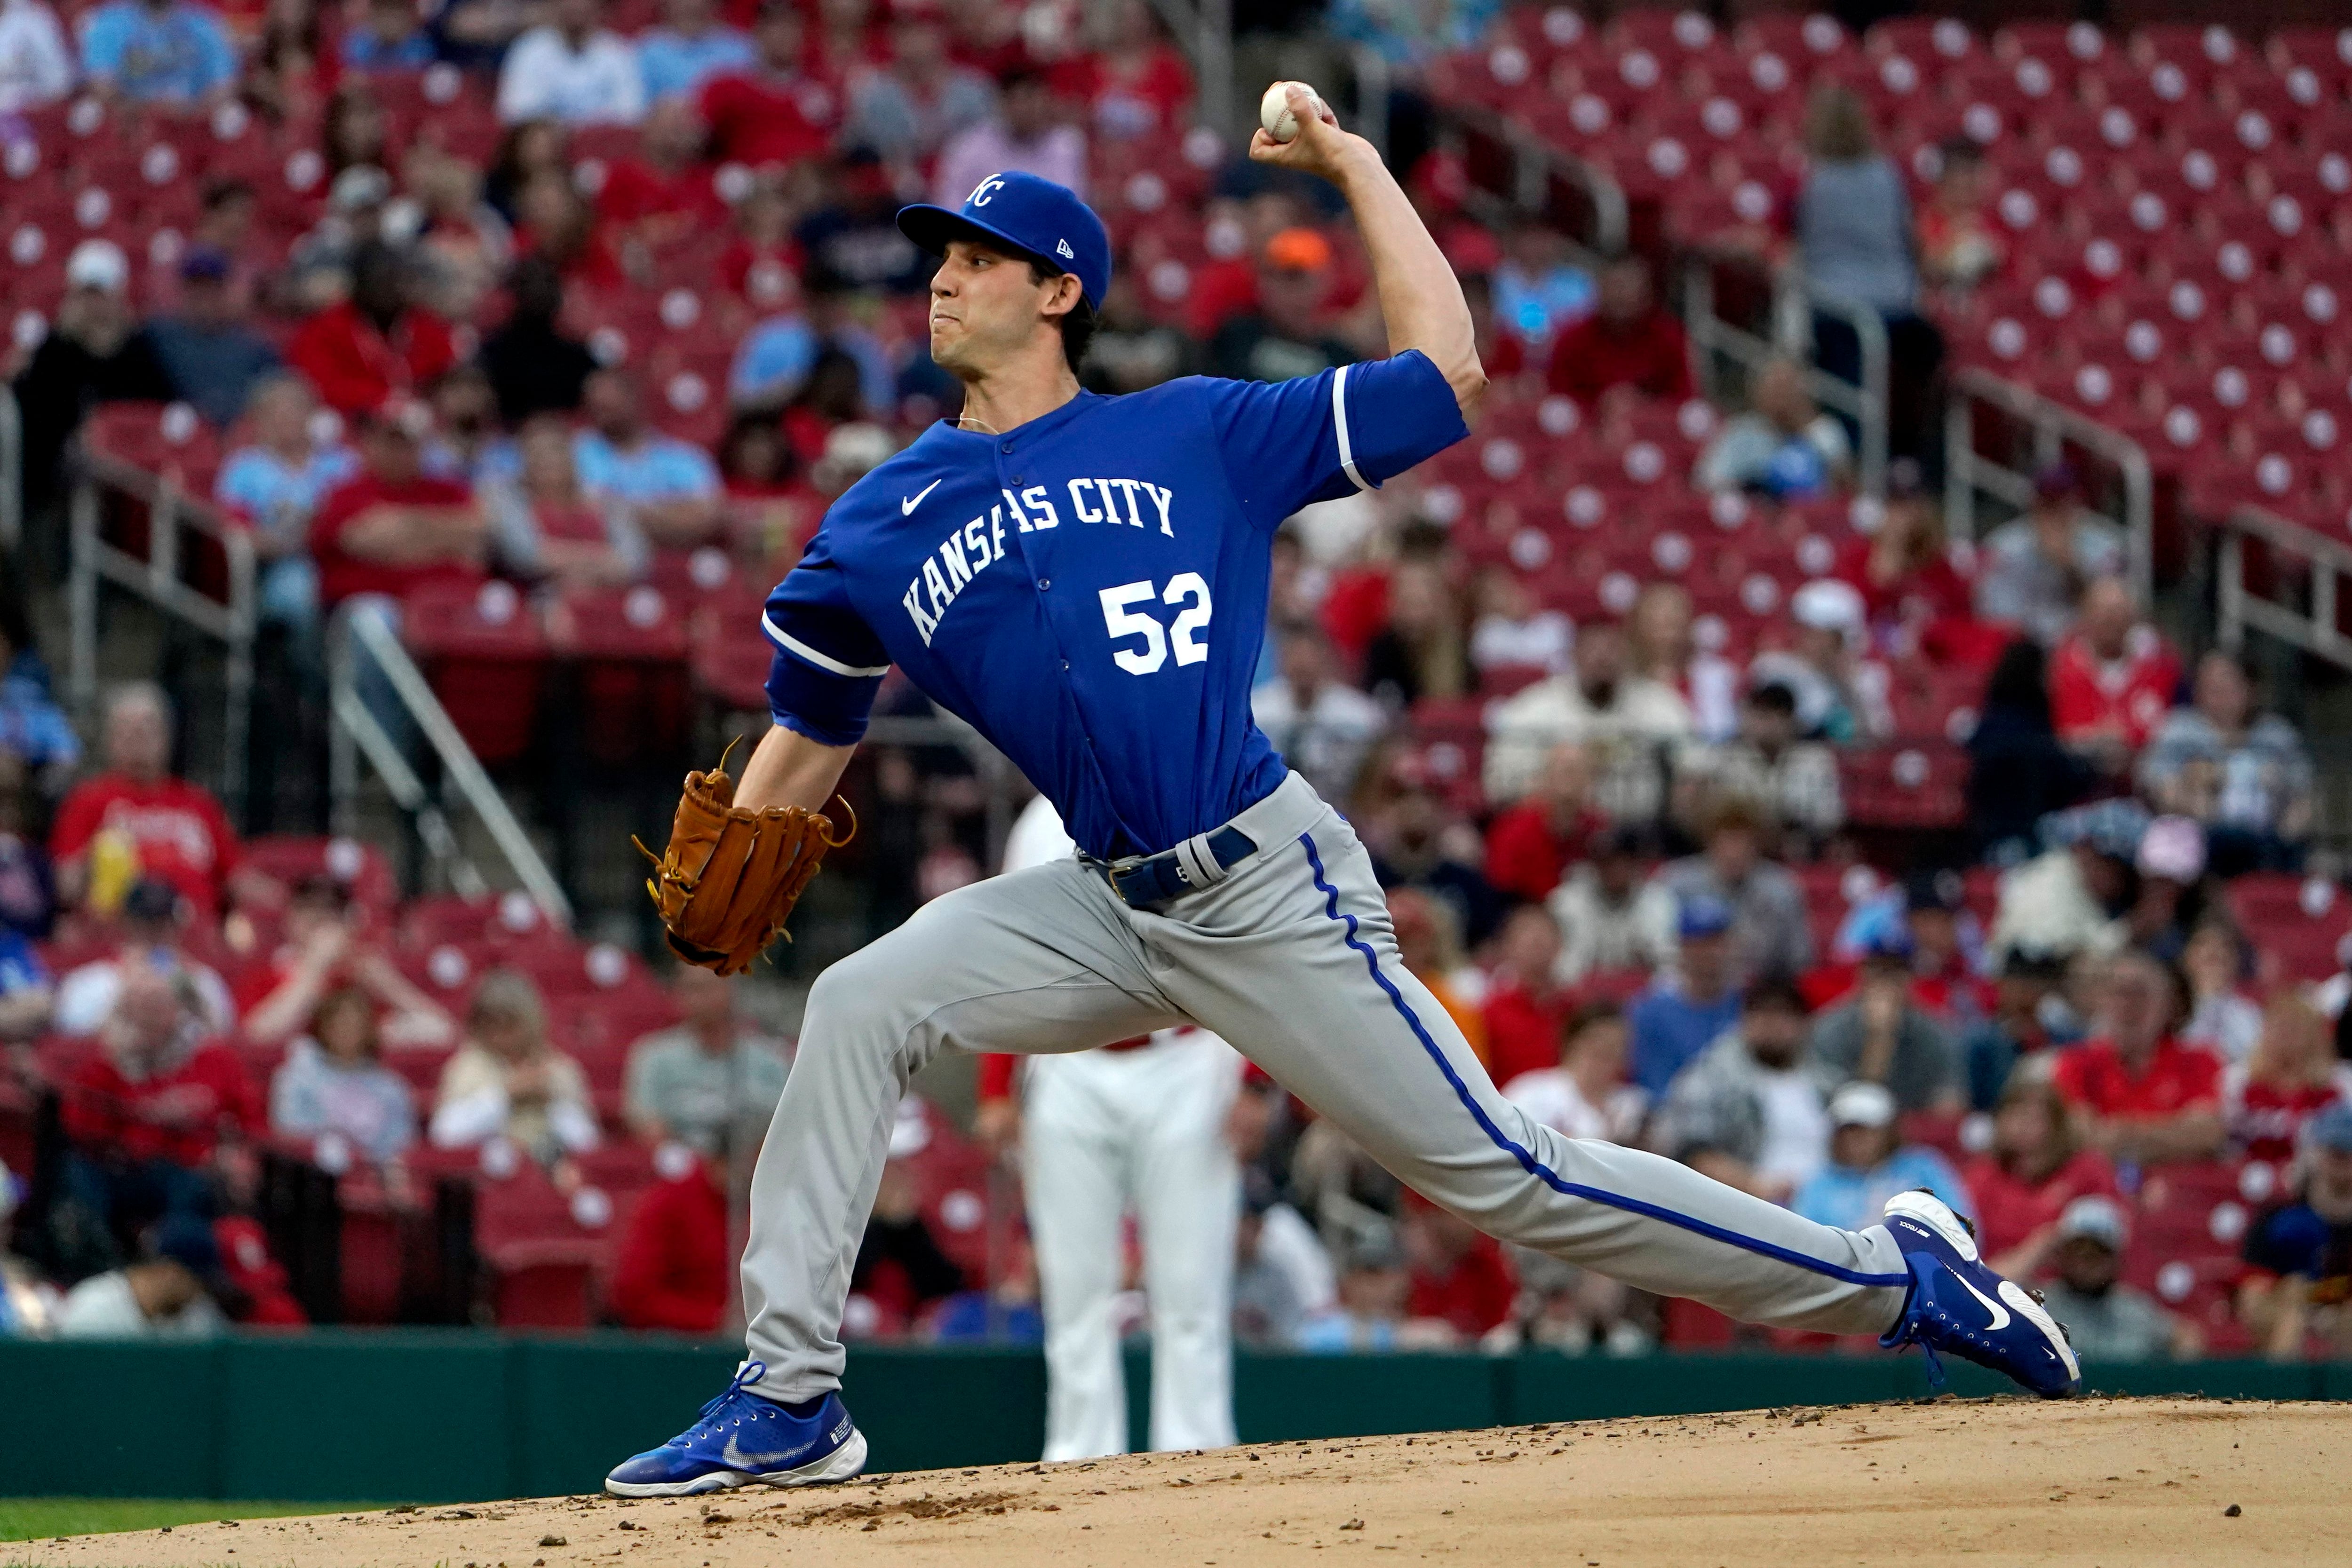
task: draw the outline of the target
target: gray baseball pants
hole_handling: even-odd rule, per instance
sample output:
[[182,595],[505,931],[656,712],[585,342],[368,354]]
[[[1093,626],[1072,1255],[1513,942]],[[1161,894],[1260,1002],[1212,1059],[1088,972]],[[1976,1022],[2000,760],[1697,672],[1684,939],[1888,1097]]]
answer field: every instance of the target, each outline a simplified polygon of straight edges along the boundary
[[1843,1334],[1884,1333],[1903,1308],[1910,1275],[1885,1228],[1852,1232],[1823,1227],[1647,1152],[1559,1135],[1504,1100],[1444,1010],[1401,963],[1369,855],[1349,825],[1297,774],[1234,821],[1259,848],[1215,884],[1152,913],[1128,907],[1097,871],[1074,858],[989,879],[933,900],[898,930],[830,967],[812,988],[797,1057],[756,1166],[742,1280],[750,1355],[767,1366],[758,1393],[791,1402],[837,1387],[845,1359],[838,1331],[861,1231],[877,1194],[897,1103],[910,1078],[945,1048],[1031,1053],[1079,1051],[1189,1020],[1223,1036],[1416,1191],[1489,1234],[1601,1271],[1650,1292],[1694,1299],[1744,1321]]

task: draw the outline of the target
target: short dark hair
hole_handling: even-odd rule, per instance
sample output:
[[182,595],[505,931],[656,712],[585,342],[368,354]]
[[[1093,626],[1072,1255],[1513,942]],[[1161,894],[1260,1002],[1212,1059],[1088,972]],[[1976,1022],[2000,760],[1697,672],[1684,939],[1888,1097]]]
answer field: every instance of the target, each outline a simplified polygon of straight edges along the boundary
[[1581,1003],[1564,1021],[1559,1039],[1564,1043],[1574,1040],[1589,1030],[1606,1023],[1622,1023],[1626,1020],[1623,1008],[1614,1000],[1601,998]]
[[1747,697],[1747,703],[1751,707],[1786,716],[1793,716],[1798,709],[1792,688],[1780,680],[1769,680],[1751,689]]
[[1773,1009],[1790,1012],[1801,1018],[1808,1016],[1811,1011],[1802,993],[1793,980],[1782,976],[1769,976],[1754,981],[1748,986],[1742,997],[1742,1011]]
[[[1097,322],[1094,308],[1082,295],[1077,303],[1060,319],[1059,327],[1066,363],[1074,377],[1078,374],[1097,327]],[[1065,275],[1064,271],[1032,256],[1028,261],[1034,281],[1041,285]]]

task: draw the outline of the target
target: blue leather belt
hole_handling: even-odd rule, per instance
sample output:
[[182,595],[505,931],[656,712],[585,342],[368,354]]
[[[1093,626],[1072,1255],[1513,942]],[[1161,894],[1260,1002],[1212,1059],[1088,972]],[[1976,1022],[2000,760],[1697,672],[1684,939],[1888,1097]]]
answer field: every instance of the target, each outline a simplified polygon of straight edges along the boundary
[[1258,849],[1255,841],[1235,827],[1226,826],[1206,836],[1204,850],[1214,861],[1217,874],[1203,880],[1197,879],[1184,865],[1187,851],[1181,847],[1128,864],[1099,867],[1117,894],[1131,907],[1150,910],[1221,881],[1223,873]]

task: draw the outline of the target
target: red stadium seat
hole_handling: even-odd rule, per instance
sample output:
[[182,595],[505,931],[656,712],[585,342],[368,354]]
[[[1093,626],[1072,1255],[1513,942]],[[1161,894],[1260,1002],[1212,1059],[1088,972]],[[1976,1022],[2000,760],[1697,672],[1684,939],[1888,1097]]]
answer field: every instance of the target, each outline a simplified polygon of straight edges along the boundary
[[402,635],[461,735],[485,765],[495,766],[520,758],[532,743],[539,705],[547,679],[551,646],[536,618],[511,588],[494,582],[478,591],[437,588],[415,591],[404,601]]

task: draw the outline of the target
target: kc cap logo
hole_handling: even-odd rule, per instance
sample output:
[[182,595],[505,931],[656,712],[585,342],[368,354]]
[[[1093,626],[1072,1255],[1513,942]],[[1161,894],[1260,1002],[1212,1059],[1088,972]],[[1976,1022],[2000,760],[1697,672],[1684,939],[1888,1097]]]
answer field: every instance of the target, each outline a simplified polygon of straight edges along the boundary
[[1099,217],[1069,188],[1024,171],[1002,171],[981,180],[958,209],[926,204],[907,206],[897,215],[899,230],[925,252],[944,256],[954,239],[984,240],[1007,252],[1078,277],[1086,303],[1099,309],[1111,277],[1112,257],[1108,236]]

